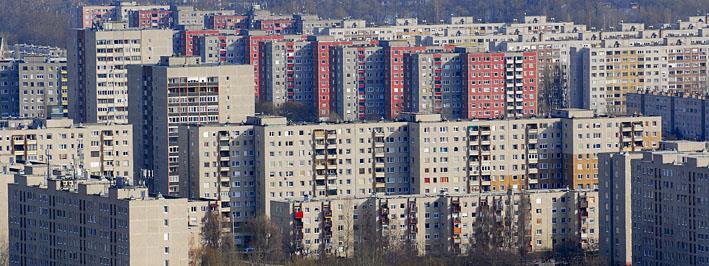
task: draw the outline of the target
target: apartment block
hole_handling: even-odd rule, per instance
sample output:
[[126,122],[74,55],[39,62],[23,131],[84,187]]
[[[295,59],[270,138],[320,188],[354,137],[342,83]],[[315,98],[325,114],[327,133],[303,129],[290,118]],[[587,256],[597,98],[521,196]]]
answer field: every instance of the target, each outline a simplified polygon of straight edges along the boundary
[[194,56],[200,56],[202,61],[206,63],[213,63],[224,62],[232,64],[245,64],[248,58],[245,58],[246,46],[246,37],[244,36],[232,34],[226,34],[218,36],[207,35],[199,36],[194,40],[195,44]]
[[707,50],[706,45],[700,45],[677,43],[670,43],[665,39],[644,41],[640,40],[604,40],[600,47],[572,50],[572,65],[576,65],[573,78],[572,89],[580,92],[582,108],[591,109],[599,113],[621,114],[625,113],[626,94],[638,91],[666,91],[701,92],[707,83]]
[[405,75],[405,100],[410,112],[439,113],[451,118],[496,118],[532,116],[536,114],[537,90],[537,65],[536,53],[531,52],[520,54],[490,53],[479,53],[458,49],[457,53],[412,54],[407,61],[407,75]]
[[485,191],[499,191],[564,187],[562,176],[562,160],[561,155],[563,139],[560,119],[533,119],[473,121],[441,121],[440,116],[418,115],[412,118],[415,123],[409,123],[410,150],[414,159],[410,162],[412,193],[432,194],[441,193],[469,193]]
[[578,189],[584,188],[589,189],[598,186],[598,153],[610,152],[635,151],[658,149],[662,135],[661,117],[630,116],[622,117],[602,117],[593,115],[593,111],[572,109],[566,111],[556,112],[557,116],[566,118],[562,123],[564,137],[563,154],[565,184]]
[[[708,259],[706,232],[706,204],[700,204],[704,197],[701,193],[706,189],[707,168],[709,161],[706,151],[706,143],[681,141],[663,143],[663,150],[641,152],[631,154],[616,154],[606,157],[609,164],[631,166],[617,169],[604,175],[610,185],[621,180],[630,180],[630,195],[623,195],[623,191],[601,190],[603,208],[613,211],[604,210],[601,218],[603,222],[602,237],[602,253],[608,255],[609,262],[616,264],[650,265],[657,264],[702,265],[707,263]],[[619,224],[614,223],[613,214],[623,214],[624,221]],[[620,193],[619,200],[609,193]],[[625,227],[626,231],[615,231]]]
[[324,199],[292,200],[273,200],[270,215],[271,219],[288,233],[292,252],[301,255],[329,254],[346,257],[353,255],[358,247],[370,243],[377,237],[382,236],[392,241],[393,245],[414,245],[420,254],[440,254],[444,252],[465,253],[482,229],[495,237],[509,239],[511,243],[528,247],[530,252],[550,251],[562,246],[575,246],[594,251],[593,243],[597,242],[597,191],[538,190],[523,193],[487,192],[479,194],[415,195],[365,197],[339,197]]
[[163,57],[158,65],[133,65],[128,67],[129,104],[133,105],[129,111],[129,122],[136,128],[135,147],[139,152],[134,153],[134,161],[142,163],[136,166],[136,174],[146,170],[153,173],[153,183],[151,188],[167,195],[179,195],[178,157],[179,153],[178,138],[178,125],[216,123],[237,123],[245,121],[247,116],[254,114],[253,79],[253,71],[249,65],[200,64],[199,57]]
[[313,104],[314,75],[314,55],[316,47],[310,41],[271,41],[263,44],[261,48],[262,55],[261,59],[261,91],[263,91],[262,99],[276,106],[281,106],[287,102],[294,102],[309,106]]
[[68,92],[68,74],[67,70],[66,59],[62,58],[49,58],[42,56],[25,56],[18,67],[19,83],[19,117],[36,118],[63,117],[68,112],[67,108]]
[[221,15],[235,15],[235,10],[198,10],[191,6],[177,6],[173,5],[171,8],[174,17],[173,19],[174,23],[178,26],[185,26],[193,28],[200,28],[204,29],[208,19],[210,16]]
[[9,210],[9,260],[12,265],[76,264],[149,265],[190,265],[189,252],[200,239],[201,221],[210,205],[208,201],[190,201],[184,198],[165,198],[160,195],[151,198],[146,187],[124,185],[119,182],[115,184],[104,178],[79,178],[56,169],[47,170],[47,165],[32,165],[25,168],[22,174],[15,174],[15,182],[8,186]]
[[626,105],[628,114],[642,114],[662,117],[663,127],[663,134],[676,139],[699,140],[706,140],[709,135],[709,118],[706,113],[709,112],[709,103],[704,93],[689,93],[673,91],[664,92],[654,91],[637,91],[639,92],[627,94],[627,103]]
[[377,120],[384,117],[387,105],[385,101],[386,79],[386,59],[385,48],[380,46],[364,45],[362,46],[340,46],[331,48],[331,75],[333,90],[336,91],[335,111],[344,121],[365,120]]
[[[567,110],[556,117],[531,119],[444,121],[439,115],[405,114],[399,122],[289,124],[284,117],[261,116],[249,118],[246,123],[234,124],[192,125],[181,127],[178,143],[189,149],[179,152],[181,185],[188,191],[190,196],[222,200],[224,213],[230,209],[236,232],[241,223],[262,212],[270,213],[270,200],[289,200],[299,198],[366,197],[372,195],[407,195],[411,194],[434,195],[445,193],[457,194],[568,188],[593,189],[598,183],[598,166],[590,163],[599,152],[652,149],[658,147],[662,129],[658,117],[593,117],[590,111]],[[642,139],[635,137],[636,142],[621,138],[621,132],[627,132],[628,124],[643,124]],[[585,130],[599,132],[602,137],[586,137]],[[566,178],[570,172],[584,174],[582,179]],[[572,140],[582,133],[584,142]],[[604,129],[592,128],[595,123],[601,123]]]
[[5,117],[17,117],[19,113],[19,65],[20,61],[15,59],[0,59],[0,116]]
[[641,153],[624,152],[622,153],[603,153],[599,155],[599,192],[600,200],[599,204],[600,230],[600,252],[608,261],[609,265],[632,265],[633,252],[632,247],[633,217],[631,211],[635,183],[633,181],[631,175],[632,171],[632,167],[631,161],[643,158]]
[[248,17],[243,15],[212,15],[207,17],[207,22],[205,26],[210,29],[221,29],[238,30],[249,29]]
[[42,121],[38,120],[31,123],[12,123],[0,133],[0,161],[3,165],[3,171],[9,171],[13,169],[21,169],[26,164],[41,162],[57,166],[72,166],[83,169],[85,176],[124,177],[132,175],[134,167],[130,159],[133,154],[133,129],[132,125],[108,124],[87,124],[75,125],[68,119]]
[[88,123],[103,122],[128,123],[128,90],[127,65],[154,64],[159,62],[161,56],[171,56],[173,51],[172,40],[172,30],[152,29],[134,29],[122,28],[111,30],[83,29],[72,30],[68,49],[69,93],[69,116],[77,122]]
[[103,24],[112,21],[122,21],[130,23],[131,27],[152,26],[149,24],[145,24],[146,20],[160,20],[161,16],[154,16],[137,15],[140,13],[144,14],[151,13],[156,14],[170,9],[170,7],[165,5],[138,5],[136,2],[120,1],[110,5],[83,5],[76,8],[73,12],[73,28],[86,29],[103,27]]
[[137,10],[129,12],[129,19],[130,27],[143,29],[150,28],[170,28],[173,24],[173,18],[172,11],[168,9],[152,9],[148,10]]

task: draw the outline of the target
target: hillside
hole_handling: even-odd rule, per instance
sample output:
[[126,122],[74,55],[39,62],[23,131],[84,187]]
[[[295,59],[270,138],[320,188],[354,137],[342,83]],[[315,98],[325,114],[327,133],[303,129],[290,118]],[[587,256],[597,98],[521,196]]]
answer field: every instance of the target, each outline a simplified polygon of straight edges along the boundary
[[[341,18],[345,17],[362,18],[375,23],[387,23],[398,17],[417,17],[429,23],[443,20],[451,15],[472,16],[486,22],[510,22],[525,15],[544,15],[561,20],[587,24],[598,29],[608,29],[621,21],[644,22],[649,24],[668,23],[690,16],[709,12],[709,0],[638,0],[634,1],[620,0],[601,1],[597,0],[259,0],[260,5],[280,14],[301,13],[316,14],[325,18]],[[66,31],[69,25],[71,7],[83,2],[78,0],[0,0],[0,33],[11,42],[22,42],[60,46],[65,46]],[[248,0],[194,0],[201,8],[230,7],[243,11],[252,1]],[[93,4],[111,2],[105,0],[89,1]],[[169,1],[137,1],[142,2],[169,3]],[[182,2],[194,3],[191,1],[178,1]]]

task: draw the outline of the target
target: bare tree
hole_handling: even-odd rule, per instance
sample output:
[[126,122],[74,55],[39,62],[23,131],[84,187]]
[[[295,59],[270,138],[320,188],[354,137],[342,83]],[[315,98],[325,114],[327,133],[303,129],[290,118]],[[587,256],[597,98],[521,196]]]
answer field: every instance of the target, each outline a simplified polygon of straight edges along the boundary
[[0,242],[0,265],[9,265],[9,250],[8,243],[3,241],[4,242]]
[[202,243],[202,247],[198,249],[200,254],[199,264],[206,266],[216,266],[239,265],[239,258],[235,249],[233,236],[229,232],[229,230],[224,227],[227,222],[223,216],[216,210],[210,210],[205,216],[202,221],[202,229],[201,233]]
[[470,246],[468,250],[467,259],[474,265],[513,265],[520,264],[520,259],[517,253],[511,248],[510,223],[504,216],[502,211],[504,198],[491,197],[483,199],[479,202],[470,242]]
[[288,244],[283,236],[283,231],[266,216],[261,215],[252,219],[244,225],[246,231],[252,236],[248,244],[249,247],[253,248],[253,252],[248,254],[249,260],[255,263],[279,263],[287,260],[286,249]]

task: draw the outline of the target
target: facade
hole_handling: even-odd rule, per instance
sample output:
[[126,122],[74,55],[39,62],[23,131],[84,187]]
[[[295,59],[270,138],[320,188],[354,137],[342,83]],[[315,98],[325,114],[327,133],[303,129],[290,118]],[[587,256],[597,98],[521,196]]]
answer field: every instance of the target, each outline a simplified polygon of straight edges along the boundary
[[607,152],[637,151],[659,149],[662,136],[661,117],[630,116],[624,117],[600,117],[592,115],[593,111],[579,110],[571,110],[573,111],[557,114],[568,118],[579,117],[585,117],[585,119],[567,119],[562,122],[563,131],[565,142],[562,149],[563,157],[563,175],[566,179],[564,183],[568,186],[578,189],[584,188],[589,189],[598,187],[598,154]]
[[592,244],[597,242],[597,191],[537,190],[526,193],[498,192],[487,192],[479,194],[417,195],[359,197],[338,197],[327,199],[273,201],[270,216],[274,222],[286,231],[291,244],[291,251],[301,255],[329,254],[346,257],[354,254],[358,246],[365,245],[380,234],[399,245],[413,244],[420,254],[440,254],[444,252],[465,253],[475,239],[478,229],[491,230],[496,237],[509,238],[513,244],[528,247],[530,252],[551,251],[561,246],[575,246],[589,250],[596,249]]
[[66,59],[60,58],[47,58],[43,56],[25,56],[22,62],[18,65],[19,85],[19,117],[34,118],[63,117],[68,110],[65,111],[68,92],[68,77]]
[[261,48],[262,58],[260,77],[264,100],[271,103],[276,106],[281,106],[287,102],[293,102],[302,104],[306,106],[311,105],[313,101],[314,75],[314,59],[315,47],[310,41],[274,41],[264,43]]
[[77,178],[54,171],[48,176],[47,165],[34,165],[26,167],[23,174],[16,174],[14,183],[8,187],[9,209],[9,227],[10,237],[9,260],[12,265],[76,264],[147,265],[189,265],[191,244],[199,241],[202,218],[210,207],[207,201],[189,201],[183,198],[149,197],[147,188],[119,185],[112,185],[107,179]]
[[2,117],[46,118],[50,113],[54,118],[66,116],[68,105],[68,72],[65,58],[57,58],[46,55],[19,54],[20,59],[10,59],[0,60],[0,113]]
[[629,153],[625,152],[623,153],[604,153],[599,155],[599,171],[600,221],[600,252],[608,261],[610,265],[632,265],[632,258],[633,254],[632,245],[632,226],[633,218],[631,210],[634,183],[631,176],[632,170],[631,161],[643,158],[641,153]]
[[635,181],[632,209],[633,225],[633,264],[643,265],[650,264],[668,264],[701,265],[709,262],[709,252],[706,247],[709,240],[705,237],[709,232],[704,224],[707,220],[707,205],[699,202],[705,201],[702,191],[706,191],[709,161],[703,145],[699,144],[694,152],[683,152],[679,149],[667,152],[643,153],[643,158],[633,163],[632,177]]
[[[230,209],[236,232],[241,223],[262,212],[270,213],[270,200],[289,200],[299,198],[366,197],[371,195],[450,194],[569,188],[593,190],[598,185],[596,156],[600,152],[640,150],[658,148],[661,135],[661,125],[658,117],[593,117],[589,111],[568,110],[557,117],[542,119],[531,119],[443,121],[439,115],[406,115],[402,121],[396,122],[289,124],[284,117],[252,117],[244,124],[187,126],[181,127],[178,143],[187,149],[179,152],[181,184],[191,196],[230,201],[223,211]],[[643,124],[642,134],[633,142],[620,137],[628,128],[625,124]],[[582,174],[581,178],[565,178],[569,173]],[[580,133],[583,137],[583,143],[575,140]],[[601,136],[591,136],[591,131],[598,132]],[[603,124],[601,128],[594,128],[593,124]]]
[[658,116],[662,117],[664,135],[676,139],[699,140],[706,140],[709,135],[709,117],[706,112],[709,112],[709,102],[703,93],[663,92],[645,91],[640,92],[627,94],[627,112],[630,114],[641,114]]
[[600,47],[572,50],[572,61],[573,77],[572,90],[580,91],[582,108],[591,109],[599,113],[625,114],[626,94],[638,91],[680,91],[690,93],[702,93],[707,84],[707,49],[705,44],[696,45],[691,43],[673,42],[667,39],[654,39],[646,40],[604,40]]
[[705,223],[706,219],[706,204],[701,204],[704,197],[702,193],[706,188],[707,167],[709,163],[706,150],[706,142],[663,142],[663,150],[621,154],[605,155],[603,163],[611,166],[603,175],[604,183],[611,188],[601,187],[601,252],[613,264],[653,265],[658,264],[698,265],[706,264],[708,255]]
[[137,65],[128,67],[129,104],[134,106],[128,111],[128,120],[136,129],[135,148],[140,151],[135,153],[134,161],[142,163],[135,168],[137,174],[146,170],[153,173],[153,189],[167,195],[179,195],[178,156],[179,152],[178,139],[178,126],[186,124],[229,123],[237,123],[245,121],[247,116],[254,114],[253,79],[253,71],[249,65],[200,64],[198,57],[163,57],[158,65]]
[[146,28],[167,28],[171,27],[173,23],[172,18],[173,20],[172,12],[171,10],[163,9],[151,9],[149,10],[137,10],[129,12],[129,19],[130,27],[145,29]]
[[68,66],[70,86],[69,97],[69,117],[77,122],[86,123],[105,122],[128,123],[128,93],[127,66],[137,64],[155,64],[159,62],[161,56],[169,56],[173,54],[172,38],[173,30],[151,29],[142,30],[125,28],[112,30],[82,29],[76,29],[71,31],[68,53]]
[[410,112],[441,113],[450,118],[505,118],[534,116],[536,112],[537,92],[537,64],[536,53],[532,52],[517,54],[471,52],[460,49],[457,53],[414,54],[408,57],[405,79],[405,85],[406,101]]
[[121,177],[131,176],[133,172],[133,163],[130,159],[133,154],[133,127],[129,125],[107,124],[88,124],[74,125],[70,119],[38,121],[33,123],[10,123],[15,124],[4,129],[0,135],[0,146],[4,147],[0,152],[0,162],[5,172],[14,169],[21,169],[25,165],[34,162],[47,163],[57,166],[72,166],[83,169],[83,174],[88,176]]
[[19,112],[19,69],[18,69],[20,61],[15,59],[0,59],[0,117],[14,117],[18,116]]

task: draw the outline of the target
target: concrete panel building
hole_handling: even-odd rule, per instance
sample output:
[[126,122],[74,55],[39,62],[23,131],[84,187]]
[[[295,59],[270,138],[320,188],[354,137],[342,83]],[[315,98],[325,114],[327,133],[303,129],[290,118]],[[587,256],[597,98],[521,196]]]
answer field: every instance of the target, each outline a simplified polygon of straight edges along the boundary
[[0,59],[0,117],[17,117],[19,113],[19,68],[18,70],[20,60],[12,59]]
[[498,228],[492,234],[510,240],[513,245],[526,248],[531,252],[553,251],[561,246],[595,250],[597,239],[597,193],[593,191],[535,190],[528,193],[496,192],[486,192],[478,194],[415,195],[358,197],[338,197],[308,200],[274,200],[271,204],[270,218],[285,231],[290,243],[291,251],[301,255],[327,254],[346,257],[355,254],[357,247],[374,241],[375,237],[385,237],[397,245],[413,244],[420,254],[466,253],[480,228]]
[[151,30],[128,29],[125,23],[113,23],[114,30],[80,29],[72,30],[68,50],[68,66],[70,86],[69,97],[69,116],[77,122],[88,123],[103,122],[128,123],[128,95],[127,66],[135,64],[154,64],[159,62],[161,56],[169,56],[173,54],[172,30],[149,29]]
[[615,40],[608,39],[603,41],[600,47],[572,49],[572,90],[580,92],[575,95],[580,95],[581,108],[592,109],[598,113],[625,114],[626,93],[640,91],[679,91],[691,93],[703,92],[707,84],[707,46],[659,39]]
[[68,119],[37,121],[30,123],[11,123],[0,134],[0,163],[4,171],[21,169],[27,164],[34,162],[42,162],[57,166],[64,166],[83,169],[82,175],[90,176],[101,176],[113,178],[131,176],[134,168],[133,163],[130,159],[133,155],[133,127],[129,125],[107,124],[87,124],[75,125]]
[[648,91],[627,94],[627,112],[630,114],[640,114],[658,116],[662,117],[663,127],[663,134],[670,138],[676,139],[699,140],[706,140],[709,135],[709,117],[706,112],[709,112],[709,101],[703,93],[689,93],[670,91],[666,92]]
[[114,185],[106,179],[78,179],[59,170],[48,171],[46,165],[27,166],[22,173],[15,176],[15,182],[9,185],[8,191],[9,205],[10,265],[73,264],[98,265],[102,264],[119,265],[190,265],[189,253],[194,244],[199,242],[202,218],[210,207],[208,201],[191,201],[181,198],[150,197],[146,187],[125,186],[119,182]]
[[[412,194],[435,195],[442,193],[456,194],[567,188],[596,189],[598,171],[596,154],[602,152],[651,149],[659,147],[661,128],[658,117],[594,117],[590,111],[567,110],[558,117],[538,119],[443,121],[439,115],[405,115],[400,122],[289,124],[284,117],[255,117],[242,124],[184,126],[180,128],[178,143],[187,149],[179,152],[179,169],[181,190],[186,187],[190,197],[201,197],[221,200],[223,213],[230,211],[235,231],[252,216],[270,212],[270,201],[302,198],[365,197],[372,195],[407,195]],[[642,123],[643,127],[642,139],[637,135],[634,142],[621,138],[625,123]],[[569,173],[582,174],[582,178],[565,178]],[[602,137],[591,137],[591,130],[600,133]],[[594,122],[603,124],[602,130],[593,127]],[[585,142],[574,140],[579,133]]]
[[135,153],[134,161],[141,163],[135,167],[136,175],[143,171],[153,172],[152,189],[168,195],[179,195],[178,157],[179,153],[178,138],[178,126],[187,124],[234,123],[244,122],[247,117],[254,114],[253,79],[253,71],[250,65],[200,64],[199,57],[163,57],[158,65],[134,65],[128,67],[129,104],[133,104],[128,113],[128,121],[136,127],[135,148],[140,151]]
[[69,105],[66,102],[68,94],[68,77],[66,59],[62,58],[48,58],[44,56],[25,56],[22,62],[18,67],[19,83],[19,95],[18,99],[19,107],[19,117],[34,118],[62,117],[65,116],[65,108]]
[[611,264],[640,265],[669,264],[686,265],[702,265],[708,263],[707,238],[707,227],[703,225],[707,222],[707,205],[703,204],[708,172],[709,160],[706,143],[681,141],[677,142],[663,142],[662,150],[620,154],[604,155],[603,164],[609,166],[607,171],[602,171],[603,185],[599,192],[601,196],[601,251]]
[[662,136],[661,118],[649,116],[602,117],[593,115],[593,111],[573,109],[560,112],[556,116],[568,118],[562,120],[564,139],[562,151],[563,155],[563,175],[566,179],[564,183],[568,186],[578,189],[584,188],[589,189],[595,188],[598,184],[598,154],[608,152],[636,151],[658,149]]
[[603,153],[599,155],[599,191],[600,201],[599,205],[600,209],[599,215],[600,219],[600,253],[606,257],[610,265],[632,265],[632,226],[633,218],[631,210],[634,183],[631,178],[632,168],[631,161],[642,158],[642,154],[636,153],[625,152],[623,153]]

